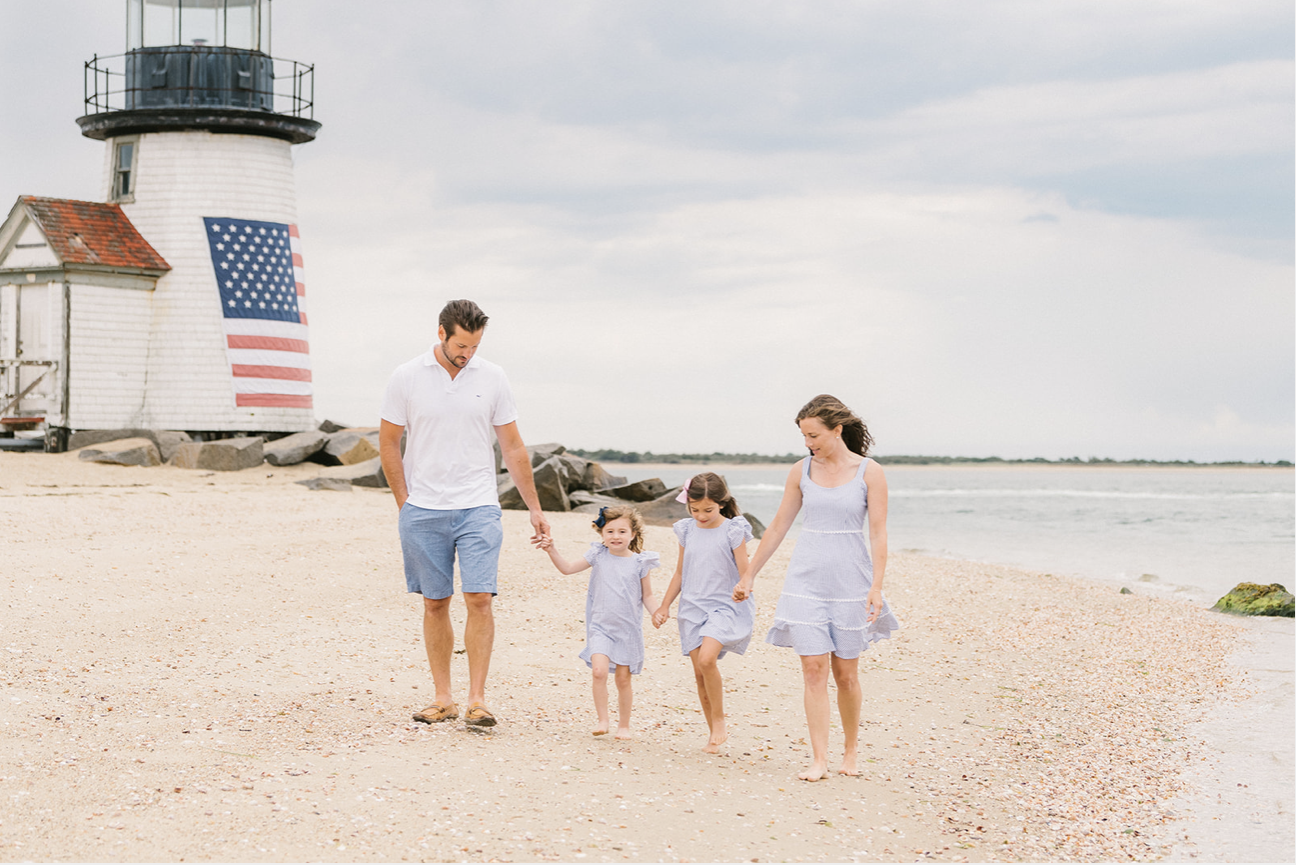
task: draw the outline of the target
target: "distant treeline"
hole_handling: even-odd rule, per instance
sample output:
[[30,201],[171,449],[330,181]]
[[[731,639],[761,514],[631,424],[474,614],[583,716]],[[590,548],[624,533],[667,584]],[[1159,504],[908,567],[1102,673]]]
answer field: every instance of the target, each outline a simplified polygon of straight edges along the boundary
[[[1262,461],[1229,461],[1204,463],[1193,461],[1124,460],[1091,457],[1086,459],[1075,457],[1053,460],[1044,458],[1008,459],[997,457],[961,457],[914,455],[889,455],[877,457],[881,463],[889,465],[943,465],[966,464],[1143,466],[1194,467],[1293,467],[1293,462],[1281,460],[1270,463]],[[568,452],[583,458],[610,463],[715,464],[721,463],[738,464],[793,463],[806,455],[797,453],[778,455],[767,455],[751,453],[677,453],[629,452],[612,449],[588,450],[568,448]]]

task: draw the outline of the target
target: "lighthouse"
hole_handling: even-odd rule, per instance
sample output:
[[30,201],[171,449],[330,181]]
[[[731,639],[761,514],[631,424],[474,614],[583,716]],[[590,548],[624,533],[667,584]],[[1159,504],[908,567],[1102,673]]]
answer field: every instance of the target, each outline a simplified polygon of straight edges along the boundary
[[272,0],[126,0],[126,52],[86,62],[85,113],[76,120],[83,135],[104,143],[101,202],[85,202],[21,196],[0,230],[0,402],[0,428],[42,423],[54,448],[72,431],[126,428],[183,430],[204,436],[309,430],[314,423],[304,256],[297,221],[292,147],[313,141],[321,125],[313,117],[313,66],[272,56]]

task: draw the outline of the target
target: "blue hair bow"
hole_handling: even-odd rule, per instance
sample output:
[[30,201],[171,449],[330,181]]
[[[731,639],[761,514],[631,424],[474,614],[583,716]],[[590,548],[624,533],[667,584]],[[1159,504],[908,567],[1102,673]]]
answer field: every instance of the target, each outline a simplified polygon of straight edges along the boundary
[[595,526],[602,530],[606,522],[605,513],[608,507],[604,507],[600,508],[597,519],[594,522]]

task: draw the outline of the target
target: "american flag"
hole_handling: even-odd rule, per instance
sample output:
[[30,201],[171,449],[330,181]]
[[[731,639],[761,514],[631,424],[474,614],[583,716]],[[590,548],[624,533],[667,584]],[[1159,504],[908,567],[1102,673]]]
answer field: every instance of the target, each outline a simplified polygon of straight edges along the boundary
[[204,221],[219,293],[237,406],[312,408],[312,386],[304,292],[304,274],[297,225],[207,216]]

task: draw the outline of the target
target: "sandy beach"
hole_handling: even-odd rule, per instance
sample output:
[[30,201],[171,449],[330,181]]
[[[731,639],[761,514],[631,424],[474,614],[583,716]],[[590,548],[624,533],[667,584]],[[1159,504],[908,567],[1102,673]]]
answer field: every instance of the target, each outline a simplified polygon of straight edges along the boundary
[[[791,545],[778,552],[757,583],[757,637],[747,655],[723,660],[731,738],[720,756],[704,755],[705,727],[674,625],[647,631],[647,664],[635,682],[634,741],[594,738],[589,674],[582,661],[585,576],[563,577],[529,544],[525,513],[506,511],[496,641],[487,698],[502,724],[482,734],[455,722],[425,727],[409,718],[432,699],[416,598],[405,593],[392,500],[388,491],[313,492],[291,482],[320,474],[318,466],[270,467],[227,473],[100,466],[66,455],[0,453],[0,685],[0,858],[9,861],[399,861],[1107,861],[1193,854],[1174,804],[1188,792],[1190,769],[1210,758],[1196,725],[1211,711],[1248,693],[1249,682],[1226,662],[1244,623],[1183,602],[1117,593],[1110,586],[1002,567],[893,553],[885,589],[906,629],[863,657],[862,776],[808,784],[794,777],[809,759],[797,657],[763,643]],[[584,515],[552,515],[559,548],[572,557],[596,537]],[[649,527],[647,547],[664,556],[653,585],[664,589],[678,549],[669,528]],[[455,656],[456,683],[466,685],[466,660]]]

